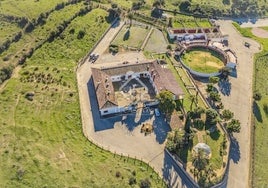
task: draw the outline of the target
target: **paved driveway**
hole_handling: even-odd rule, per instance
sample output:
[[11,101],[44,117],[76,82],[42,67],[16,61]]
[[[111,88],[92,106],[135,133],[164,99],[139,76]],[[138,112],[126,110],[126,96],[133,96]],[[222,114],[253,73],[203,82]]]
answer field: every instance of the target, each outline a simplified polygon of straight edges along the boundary
[[[241,124],[241,132],[234,135],[236,139],[231,146],[231,154],[229,173],[228,182],[227,187],[234,188],[245,188],[249,187],[250,154],[250,132],[252,107],[252,86],[253,64],[253,57],[254,53],[258,52],[260,46],[257,42],[247,38],[242,37],[234,28],[231,23],[231,21],[218,21],[222,30],[224,34],[229,34],[229,45],[231,49],[235,51],[238,59],[237,74],[237,78],[230,77],[230,82],[231,84],[229,88],[230,90],[228,95],[222,95],[222,100],[226,109],[229,109],[234,112],[234,117],[240,120]],[[244,47],[244,42],[248,42],[251,44],[250,48]]]
[[[170,128],[161,117],[155,117],[152,110],[150,113],[143,113],[139,121],[135,122],[135,114],[130,114],[126,116],[120,116],[104,119],[100,119],[97,106],[95,93],[90,79],[91,77],[91,66],[112,66],[125,61],[135,62],[137,61],[144,61],[145,58],[141,52],[132,52],[117,54],[115,56],[105,53],[111,40],[120,29],[121,23],[117,27],[113,27],[99,44],[93,52],[100,55],[99,59],[93,64],[88,61],[78,68],[77,73],[77,78],[82,122],[84,135],[89,139],[109,150],[120,154],[120,153],[141,159],[146,162],[149,162],[154,169],[167,180],[170,186],[175,187],[190,187],[185,181],[181,179],[181,172],[178,172],[176,164],[164,152],[164,142]],[[140,132],[141,122],[148,121],[154,125],[154,132],[151,134],[146,136]]]

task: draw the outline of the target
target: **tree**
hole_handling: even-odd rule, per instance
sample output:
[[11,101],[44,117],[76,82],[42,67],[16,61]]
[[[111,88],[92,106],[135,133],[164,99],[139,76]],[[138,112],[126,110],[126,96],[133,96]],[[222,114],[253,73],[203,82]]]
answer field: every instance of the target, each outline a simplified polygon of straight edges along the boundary
[[211,108],[209,109],[207,109],[206,112],[206,124],[211,125],[215,125],[218,119],[218,115],[217,111]]
[[193,110],[192,118],[200,118],[201,116],[201,114],[205,113],[205,109],[201,107],[198,107]]
[[112,7],[108,10],[109,14],[109,18],[113,20],[115,18],[120,16],[121,12],[121,10],[116,3],[112,3],[111,6]]
[[224,109],[222,113],[222,118],[226,121],[227,121],[233,118],[234,114],[234,113],[227,109]]
[[82,39],[84,37],[85,33],[85,31],[81,30],[78,32],[77,39]]
[[186,0],[186,1],[181,2],[179,6],[179,10],[181,11],[185,11],[185,12],[189,11],[189,9],[191,6],[191,1]]
[[214,76],[210,76],[212,77],[209,77],[209,83],[216,84],[219,82],[219,78]]
[[173,112],[176,107],[176,101],[175,103],[173,94],[169,91],[167,90],[163,90],[157,95],[156,99],[157,98],[159,102],[159,107],[162,112],[166,113],[167,117],[168,116]]
[[177,150],[175,149],[180,149],[184,142],[185,131],[181,131],[177,129],[173,131],[168,133],[167,141],[166,146],[166,147],[169,151],[174,152]]
[[232,119],[231,122],[227,123],[227,127],[226,125],[227,130],[229,133],[233,133],[234,132],[239,133],[241,128],[240,121],[236,119]]
[[132,25],[133,14],[131,12],[127,14],[127,17],[130,21],[130,28]]
[[171,27],[172,29],[173,25],[172,18],[171,16],[168,20],[168,27]]
[[198,152],[194,154],[193,158],[192,163],[195,169],[197,169],[199,173],[204,170],[205,170],[206,166],[209,164],[209,160],[206,158],[205,153],[202,149],[198,149]]
[[150,188],[151,187],[151,183],[147,177],[146,179],[142,179],[140,182],[140,188]]
[[190,95],[189,98],[191,102],[190,107],[190,111],[192,111],[192,107],[194,102],[196,102],[196,95]]
[[254,92],[253,96],[254,100],[259,101],[261,100],[262,96],[260,92],[256,91],[257,92]]
[[208,93],[214,90],[214,88],[213,84],[209,83],[210,84],[207,84],[206,92]]
[[221,98],[219,93],[214,91],[211,91],[209,94],[210,99],[214,102],[221,102]]

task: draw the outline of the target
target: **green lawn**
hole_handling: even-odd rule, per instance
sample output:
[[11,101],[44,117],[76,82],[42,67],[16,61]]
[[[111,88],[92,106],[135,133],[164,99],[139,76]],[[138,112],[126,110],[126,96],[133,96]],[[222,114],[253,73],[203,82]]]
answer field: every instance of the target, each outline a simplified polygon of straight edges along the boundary
[[193,70],[198,72],[207,73],[214,73],[219,71],[224,65],[224,63],[218,58],[216,54],[211,51],[199,50],[191,50],[186,53],[181,57],[184,64],[191,68]]
[[120,31],[116,37],[112,42],[112,44],[121,46],[125,46],[137,48],[140,48],[145,39],[147,35],[150,30],[150,28],[147,29],[139,26],[136,26],[132,25],[130,28],[130,30],[126,24]]
[[253,183],[253,187],[267,187],[268,185],[267,178],[268,180],[268,171],[266,170],[268,167],[268,159],[267,155],[268,151],[268,139],[267,141],[268,133],[268,126],[267,128],[268,120],[268,116],[265,112],[265,107],[268,103],[268,77],[267,79],[268,68],[267,64],[268,60],[268,39],[259,38],[255,36],[251,33],[251,28],[240,28],[239,24],[234,23],[232,24],[237,28],[240,33],[246,37],[252,38],[262,44],[263,51],[255,55],[255,60],[254,67],[255,65],[254,78],[254,82],[253,90],[261,93],[262,99],[254,105],[255,109],[253,115],[255,127],[254,132],[255,133],[254,152],[253,165],[254,171],[252,171]]
[[149,38],[144,50],[148,51],[149,52],[162,53],[166,51],[167,49],[167,45],[168,45],[162,32],[163,31],[157,30],[159,29],[154,29],[152,33]]
[[[148,178],[152,184],[152,187],[164,187],[156,174],[149,167],[148,171],[144,163],[121,157],[102,150],[91,144],[83,135],[81,121],[75,71],[76,65],[79,59],[85,55],[109,25],[105,22],[96,21],[101,16],[108,15],[105,11],[97,9],[82,17],[77,17],[62,34],[64,36],[44,45],[34,53],[32,57],[26,62],[26,66],[22,68],[17,76],[9,80],[5,88],[1,90],[0,99],[1,106],[0,127],[1,146],[0,149],[0,187],[120,187],[129,187],[128,182],[130,177],[135,176],[138,184],[141,179]],[[77,40],[77,34],[80,29],[86,30],[86,34],[83,39]],[[28,92],[35,93],[32,102],[25,97]],[[75,28],[75,33],[70,35],[69,31],[71,28]],[[94,29],[94,36],[91,34]]]

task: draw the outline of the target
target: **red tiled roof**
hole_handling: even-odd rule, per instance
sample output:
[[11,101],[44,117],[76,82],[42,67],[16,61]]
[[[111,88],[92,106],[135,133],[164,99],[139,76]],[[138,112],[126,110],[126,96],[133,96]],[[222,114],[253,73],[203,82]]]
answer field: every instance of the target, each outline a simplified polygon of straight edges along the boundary
[[100,109],[106,108],[112,106],[117,106],[117,102],[115,98],[115,93],[111,79],[111,76],[118,75],[123,75],[130,71],[137,72],[141,72],[148,71],[153,79],[155,85],[158,91],[164,90],[168,90],[178,97],[179,95],[183,95],[183,92],[179,86],[172,72],[168,69],[163,67],[155,61],[153,62],[139,63],[119,65],[116,67],[109,67],[100,69],[98,68],[92,68],[92,74],[95,90],[97,96],[98,104]]

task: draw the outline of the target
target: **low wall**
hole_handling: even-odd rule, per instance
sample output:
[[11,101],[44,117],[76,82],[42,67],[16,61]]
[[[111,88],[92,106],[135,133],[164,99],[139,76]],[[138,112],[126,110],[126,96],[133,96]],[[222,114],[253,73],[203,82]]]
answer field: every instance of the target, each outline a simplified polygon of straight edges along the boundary
[[[224,51],[219,48],[213,46],[209,46],[200,44],[191,44],[187,46],[186,50],[197,48],[202,48],[211,50],[217,52],[220,56],[221,54],[221,59],[225,65],[227,64],[228,60],[228,56]],[[193,75],[197,76],[198,77],[207,78],[216,76],[220,76],[221,74],[221,72],[208,73],[204,73],[196,71],[192,69],[183,62],[179,56],[179,60],[183,66],[185,68]]]

